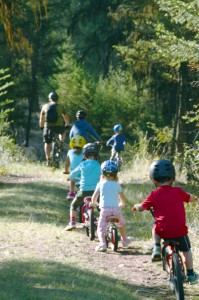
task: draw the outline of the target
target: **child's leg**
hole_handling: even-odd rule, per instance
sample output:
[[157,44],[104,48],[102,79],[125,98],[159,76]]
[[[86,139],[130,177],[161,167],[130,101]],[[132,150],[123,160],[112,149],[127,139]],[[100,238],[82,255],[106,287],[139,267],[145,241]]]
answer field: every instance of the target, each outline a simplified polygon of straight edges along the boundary
[[123,150],[122,152],[121,150],[120,155],[121,159],[123,164],[125,164],[125,159]]
[[126,227],[124,226],[122,227],[118,227],[121,235],[121,239],[122,241],[126,241],[127,237],[126,236]]
[[189,251],[183,252],[184,260],[185,258],[185,263],[187,270],[189,270],[193,269],[193,260],[191,248]]
[[106,243],[105,236],[107,225],[107,220],[106,222],[107,215],[106,215],[107,213],[106,208],[102,208],[100,212],[100,214],[98,222],[97,232],[100,244],[101,245]]
[[71,180],[70,183],[70,191],[73,192],[75,191],[75,180]]
[[189,251],[183,252],[183,256],[184,256],[187,274],[186,273],[187,277],[187,280],[189,284],[196,284],[198,281],[198,275],[194,272],[193,267],[193,260],[191,248]]
[[160,246],[161,238],[155,233],[154,229],[154,227],[153,225],[152,232],[152,237],[154,246],[153,249],[151,257],[152,262],[156,261],[160,261],[161,259],[161,244]]
[[154,228],[152,228],[152,237],[154,246],[159,246],[160,247],[161,238],[155,233]]
[[65,171],[68,175],[69,174],[69,170],[70,162],[69,157],[66,158],[65,167]]
[[115,159],[116,151],[112,150],[111,153],[111,155],[110,160],[114,160]]

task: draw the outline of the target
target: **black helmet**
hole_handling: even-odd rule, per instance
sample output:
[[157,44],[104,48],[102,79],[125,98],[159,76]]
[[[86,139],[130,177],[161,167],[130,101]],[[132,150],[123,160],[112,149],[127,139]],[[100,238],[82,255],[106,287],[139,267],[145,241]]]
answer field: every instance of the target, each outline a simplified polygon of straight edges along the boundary
[[152,163],[150,167],[150,176],[151,180],[156,180],[158,181],[160,179],[175,179],[175,169],[171,161],[170,160],[162,159],[161,160],[157,160]]
[[98,148],[97,144],[92,143],[88,143],[83,147],[82,152],[84,155],[85,156],[93,156],[91,155],[96,156],[99,154],[99,146]]
[[51,100],[56,102],[58,100],[58,96],[57,93],[53,92],[52,92],[48,95],[48,99],[52,99]]
[[87,115],[85,111],[84,110],[80,110],[76,112],[76,117],[79,119],[84,119],[86,116]]

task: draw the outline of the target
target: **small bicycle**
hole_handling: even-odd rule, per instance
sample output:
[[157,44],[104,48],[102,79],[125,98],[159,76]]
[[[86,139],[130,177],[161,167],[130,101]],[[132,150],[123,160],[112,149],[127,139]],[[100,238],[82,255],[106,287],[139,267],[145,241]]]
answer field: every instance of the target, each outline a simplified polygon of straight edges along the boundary
[[[120,155],[120,152],[122,151],[117,151],[115,154],[114,158],[112,159],[116,164],[118,167],[118,171],[121,171],[123,163],[122,159]],[[112,147],[114,146],[110,145],[108,145]],[[111,161],[111,158],[110,159]]]
[[175,293],[176,299],[177,300],[184,300],[184,294],[183,281],[184,283],[186,279],[185,272],[185,268],[182,256],[181,255],[176,246],[180,243],[174,240],[170,239],[171,240],[163,240],[162,243],[163,245],[162,250],[162,254],[163,270],[167,272],[167,278],[172,291]]
[[119,150],[116,154],[115,159],[114,157],[114,161],[118,167],[118,171],[121,171],[122,165],[123,164],[120,154]]
[[84,203],[82,207],[81,208],[81,221],[86,229],[86,234],[90,239],[92,241],[94,240],[96,236],[97,226],[97,219],[94,214],[94,207],[90,205],[91,201],[91,197],[85,197],[84,199]]
[[[174,239],[171,239],[167,240],[162,240],[163,247],[162,248],[162,262],[163,270],[167,272],[167,279],[173,293],[175,293],[176,299],[177,300],[184,300],[184,292],[183,283],[186,279],[185,272],[185,268],[182,256],[181,255],[177,248],[177,247],[180,243]],[[133,212],[137,211],[136,207],[131,207]],[[153,216],[153,208],[151,207],[150,211]]]
[[118,244],[119,240],[118,231],[116,224],[117,223],[119,223],[119,217],[117,216],[111,216],[107,217],[107,219],[108,224],[107,227],[107,233],[106,238],[107,248],[110,243],[111,250],[116,252],[118,249]]

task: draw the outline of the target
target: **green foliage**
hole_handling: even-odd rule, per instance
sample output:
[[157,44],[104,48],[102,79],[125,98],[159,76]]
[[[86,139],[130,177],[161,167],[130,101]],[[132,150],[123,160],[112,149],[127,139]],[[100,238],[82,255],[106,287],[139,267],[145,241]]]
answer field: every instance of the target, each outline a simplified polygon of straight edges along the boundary
[[1,69],[0,72],[0,148],[1,158],[3,162],[2,156],[4,158],[13,154],[14,144],[14,140],[12,136],[12,132],[10,130],[10,126],[12,121],[8,119],[10,114],[14,109],[10,106],[13,102],[13,100],[6,99],[7,91],[7,89],[13,85],[14,84],[10,79],[10,74],[8,74],[8,69]]
[[184,150],[185,148],[184,155],[184,164],[183,164],[185,172],[186,172],[188,180],[193,183],[197,183],[199,179],[199,139],[198,135],[199,133],[198,129],[199,125],[199,105],[197,104],[193,105],[193,109],[192,110],[187,112],[187,113],[184,117],[185,121],[190,124],[194,124],[195,128],[195,136],[194,140],[192,144],[184,144]]
[[154,150],[154,151],[160,155],[168,156],[168,159],[171,149],[171,145],[173,137],[173,128],[166,126],[162,128],[159,128],[153,123],[148,122],[147,124],[148,128],[150,128],[152,129],[154,133],[151,138],[151,143]]

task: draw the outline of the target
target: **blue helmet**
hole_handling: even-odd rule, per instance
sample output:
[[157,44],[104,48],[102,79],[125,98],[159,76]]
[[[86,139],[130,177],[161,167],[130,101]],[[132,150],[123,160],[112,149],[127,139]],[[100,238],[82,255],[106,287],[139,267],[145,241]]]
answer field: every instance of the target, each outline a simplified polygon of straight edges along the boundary
[[118,167],[114,161],[108,160],[106,161],[104,161],[101,165],[101,170],[103,175],[107,175],[107,174],[111,175],[115,175],[118,171]]
[[122,127],[120,124],[116,124],[118,125],[115,125],[113,129],[114,129],[114,132],[121,132],[123,128]]

